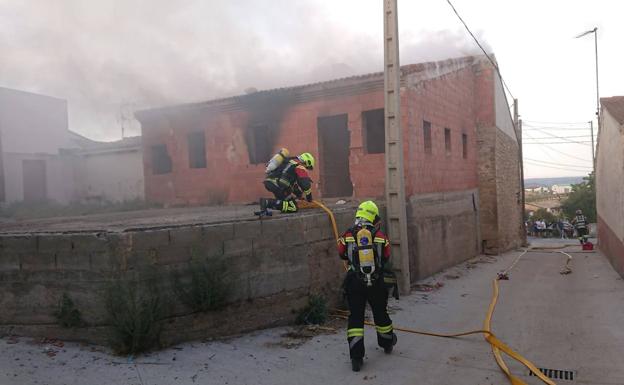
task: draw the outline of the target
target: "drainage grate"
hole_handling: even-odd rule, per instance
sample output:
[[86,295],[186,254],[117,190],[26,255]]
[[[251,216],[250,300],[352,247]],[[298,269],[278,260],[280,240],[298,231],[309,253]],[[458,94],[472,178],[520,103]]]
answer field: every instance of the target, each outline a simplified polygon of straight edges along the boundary
[[[566,370],[562,370],[542,368],[538,368],[544,375],[552,379],[574,380],[574,375],[575,375],[574,371]],[[529,375],[530,376],[535,376],[535,374],[531,371],[530,370]]]

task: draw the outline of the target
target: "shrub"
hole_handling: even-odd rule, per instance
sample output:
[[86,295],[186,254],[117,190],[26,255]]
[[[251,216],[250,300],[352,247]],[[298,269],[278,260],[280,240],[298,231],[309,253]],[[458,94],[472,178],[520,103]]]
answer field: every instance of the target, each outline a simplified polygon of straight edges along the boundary
[[178,299],[183,303],[190,307],[193,311],[202,312],[217,310],[225,306],[231,290],[231,286],[229,281],[228,266],[224,259],[211,258],[191,263],[184,275],[190,277],[186,282],[180,277],[179,273],[174,273],[173,280],[174,291]]
[[308,299],[308,304],[302,310],[299,314],[296,319],[296,324],[304,324],[308,325],[315,324],[323,324],[327,320],[328,314],[328,307],[326,299],[320,295],[311,294]]
[[147,282],[125,281],[118,279],[109,285],[106,292],[106,307],[112,328],[111,343],[116,352],[120,354],[134,354],[143,352],[157,346],[159,343],[162,326],[161,320],[163,316],[164,302],[157,287],[153,283]]
[[68,294],[64,292],[59,302],[57,310],[54,313],[54,315],[57,319],[60,326],[66,328],[72,328],[82,326],[83,324],[80,311],[76,308],[74,303],[68,295]]

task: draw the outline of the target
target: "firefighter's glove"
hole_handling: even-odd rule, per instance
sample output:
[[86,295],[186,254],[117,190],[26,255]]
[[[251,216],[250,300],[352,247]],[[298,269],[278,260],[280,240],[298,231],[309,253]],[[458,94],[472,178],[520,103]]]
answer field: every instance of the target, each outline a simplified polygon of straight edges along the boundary
[[395,299],[399,300],[399,294],[398,285],[395,272],[385,270],[383,271],[383,275],[384,285],[389,293],[392,288],[392,295]]
[[312,195],[311,193],[306,195],[306,199],[308,202],[312,202],[313,198],[312,199]]

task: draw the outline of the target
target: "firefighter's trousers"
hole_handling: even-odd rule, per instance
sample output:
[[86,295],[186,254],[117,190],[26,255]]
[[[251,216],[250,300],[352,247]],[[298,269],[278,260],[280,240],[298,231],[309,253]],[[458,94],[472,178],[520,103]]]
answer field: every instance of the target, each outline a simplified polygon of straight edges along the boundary
[[363,358],[365,353],[364,338],[364,319],[366,303],[370,304],[373,313],[374,321],[377,333],[377,342],[379,346],[385,349],[390,347],[396,343],[396,337],[393,331],[392,322],[387,312],[387,302],[388,294],[381,276],[372,282],[372,286],[368,286],[355,272],[350,270],[347,274],[345,281],[345,288],[350,314],[348,320],[348,325],[347,336],[350,354],[351,359],[358,358]]
[[272,209],[279,210],[284,213],[293,213],[298,211],[298,207],[295,201],[292,197],[289,190],[281,188],[275,180],[268,179],[264,181],[264,183],[266,189],[274,194],[275,199],[267,199],[267,207]]

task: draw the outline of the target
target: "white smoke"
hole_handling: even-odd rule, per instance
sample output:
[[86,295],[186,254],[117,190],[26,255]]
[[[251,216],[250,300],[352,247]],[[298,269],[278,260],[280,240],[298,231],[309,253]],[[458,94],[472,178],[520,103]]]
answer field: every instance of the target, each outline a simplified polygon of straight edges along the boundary
[[[69,101],[71,129],[95,139],[118,139],[121,124],[129,125],[133,109],[204,100],[242,93],[249,87],[260,89],[294,85],[381,70],[383,61],[381,31],[364,35],[350,30],[330,17],[326,7],[319,7],[320,0],[234,0],[230,1],[182,0],[118,0],[96,1],[72,0],[0,0],[0,85],[64,98]],[[430,32],[423,34],[402,36],[402,60],[405,64],[481,53],[464,31],[453,31]],[[128,129],[137,133],[136,124]]]

